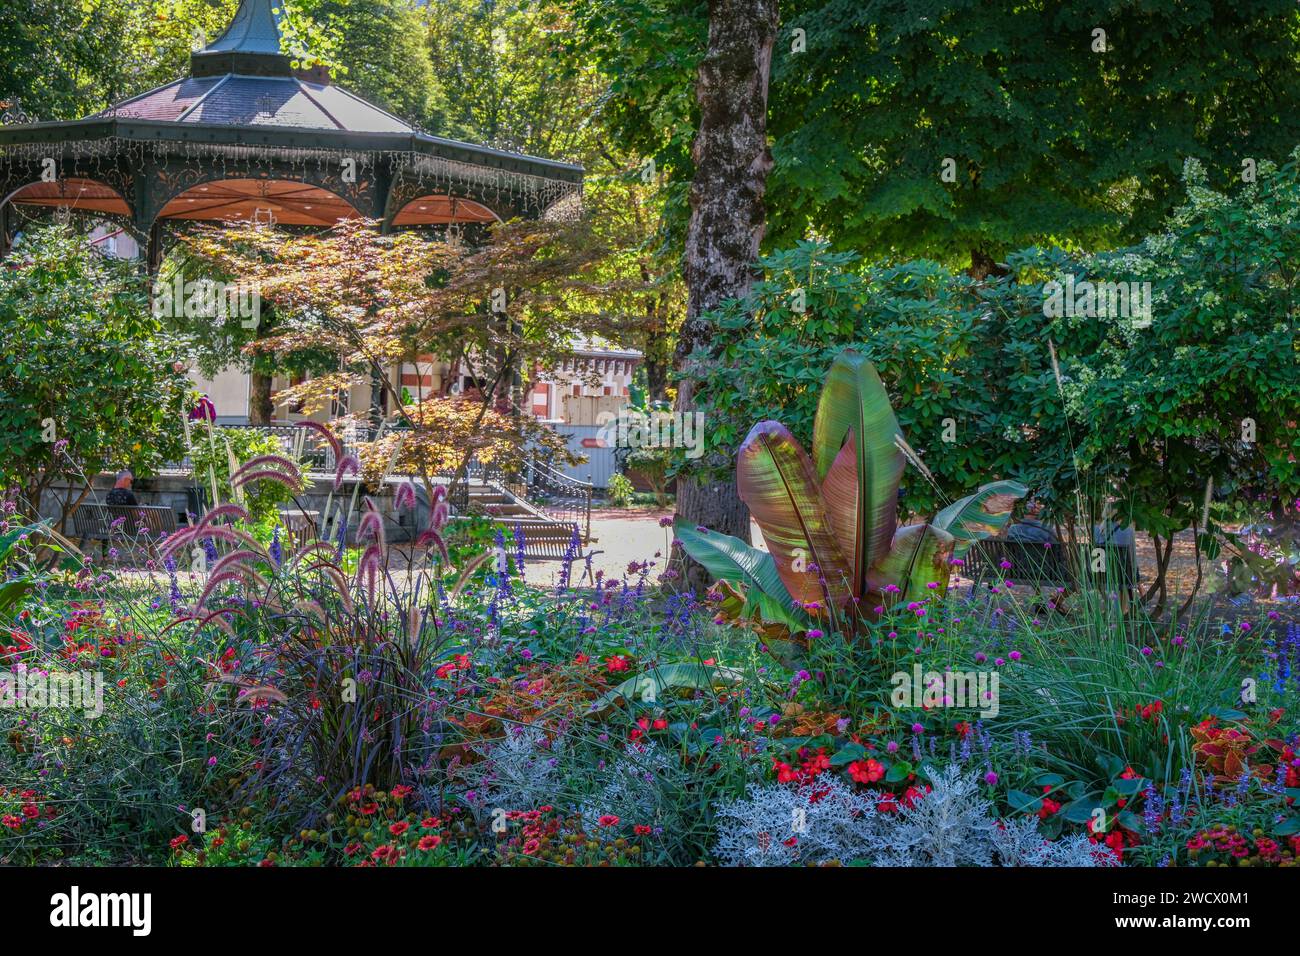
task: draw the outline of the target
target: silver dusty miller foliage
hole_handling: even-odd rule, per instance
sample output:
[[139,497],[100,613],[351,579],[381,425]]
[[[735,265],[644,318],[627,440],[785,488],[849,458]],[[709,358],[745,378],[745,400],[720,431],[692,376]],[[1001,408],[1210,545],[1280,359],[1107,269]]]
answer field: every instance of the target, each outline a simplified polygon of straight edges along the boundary
[[879,866],[1112,866],[1114,858],[1078,834],[1051,843],[1039,833],[1035,817],[998,822],[975,777],[954,764],[939,771],[926,769],[933,789],[925,796],[886,814],[876,810],[879,803],[892,797],[874,791],[858,792],[836,776],[794,787],[780,785],[750,786],[748,798],[721,805],[715,854],[725,865],[774,866],[863,861]]
[[623,755],[598,774],[595,782],[597,789],[583,804],[580,815],[586,820],[595,820],[605,814],[616,814],[623,822],[668,827],[676,823],[678,801],[672,798],[685,782],[676,762],[652,741],[642,743],[630,743],[625,746]]
[[479,749],[485,760],[465,767],[459,773],[474,795],[473,804],[487,813],[497,807],[509,810],[531,810],[551,801],[562,787],[560,762],[564,749],[563,737],[551,740],[540,729],[527,727],[511,733],[498,743]]

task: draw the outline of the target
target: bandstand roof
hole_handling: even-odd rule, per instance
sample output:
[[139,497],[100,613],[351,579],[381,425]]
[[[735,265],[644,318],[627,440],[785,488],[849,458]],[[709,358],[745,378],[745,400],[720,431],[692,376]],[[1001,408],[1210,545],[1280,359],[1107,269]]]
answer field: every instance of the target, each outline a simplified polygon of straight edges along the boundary
[[275,0],[244,0],[223,35],[192,55],[190,75],[121,102],[96,115],[70,122],[39,122],[0,127],[0,205],[58,206],[127,217],[137,233],[146,233],[163,220],[267,219],[290,225],[332,225],[340,219],[367,215],[390,227],[482,222],[553,214],[581,191],[581,166],[433,136],[331,82],[325,69],[297,70],[281,52]]

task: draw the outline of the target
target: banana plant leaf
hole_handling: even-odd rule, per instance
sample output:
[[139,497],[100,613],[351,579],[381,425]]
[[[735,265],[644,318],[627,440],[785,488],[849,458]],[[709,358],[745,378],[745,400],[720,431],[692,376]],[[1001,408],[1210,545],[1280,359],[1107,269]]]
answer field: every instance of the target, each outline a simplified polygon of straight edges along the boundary
[[956,539],[954,557],[962,557],[973,543],[999,533],[1009,520],[1015,501],[1027,495],[1027,486],[1015,481],[1001,480],[982,485],[975,493],[962,498],[940,511],[930,523],[935,527],[948,532]]
[[620,700],[638,700],[645,703],[655,703],[668,692],[691,693],[698,690],[718,689],[733,686],[741,682],[744,674],[738,669],[695,662],[688,662],[654,667],[621,683],[593,702],[590,712],[599,713],[606,710]]
[[755,424],[738,451],[736,484],[740,496],[759,525],[778,572],[792,598],[802,606],[823,601],[841,607],[852,594],[852,568],[842,554],[826,512],[811,460],[787,429],[778,422],[766,421]]
[[[821,483],[821,494],[827,516],[846,561],[856,560],[854,549],[860,537],[859,485],[855,435],[851,433]],[[862,579],[856,568],[850,580],[855,595],[860,595]]]
[[674,523],[674,536],[690,557],[701,564],[717,579],[742,583],[748,591],[765,594],[782,609],[789,612],[795,611],[795,603],[782,581],[772,557],[769,553],[749,545],[733,536],[711,531],[703,531],[678,517]]
[[[868,578],[870,592],[873,596],[878,593],[882,604],[889,606],[904,601],[917,601],[929,596],[942,597],[946,591],[951,569],[950,562],[955,540],[951,534],[928,524],[915,524],[900,528],[894,536],[890,552],[869,571]],[[899,588],[897,592],[886,591],[890,585]]]
[[733,582],[724,581],[718,586],[722,596],[721,608],[723,615],[739,623],[752,626],[765,637],[774,638],[803,634],[815,625],[813,619],[801,610],[787,608],[761,590],[740,586]]
[[26,581],[11,581],[0,585],[0,615],[7,615],[14,605],[21,600],[23,596],[33,589],[35,583]]
[[806,655],[808,642],[805,635],[812,626],[812,618],[800,611],[788,611],[763,592],[750,588],[741,587],[724,580],[719,586],[722,597],[719,608],[722,617],[735,625],[755,631],[767,651],[788,667],[793,667],[802,662]]
[[855,593],[862,594],[867,571],[887,554],[897,526],[897,497],[905,459],[895,440],[902,435],[885,389],[873,365],[865,356],[847,349],[834,360],[822,390],[814,424],[813,457],[818,480],[828,478],[846,443],[853,440],[856,454],[856,517],[852,538],[841,541],[841,549],[852,564]]

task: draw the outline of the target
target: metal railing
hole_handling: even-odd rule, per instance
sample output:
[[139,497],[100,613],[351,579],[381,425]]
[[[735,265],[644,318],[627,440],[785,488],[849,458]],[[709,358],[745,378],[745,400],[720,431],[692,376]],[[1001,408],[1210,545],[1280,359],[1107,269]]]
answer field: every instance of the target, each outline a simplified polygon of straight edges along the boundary
[[[301,448],[301,460],[304,472],[333,474],[338,466],[337,458],[330,443],[319,433],[293,423],[264,425],[254,425],[242,423],[216,424],[217,429],[229,429],[252,430],[275,436],[280,439],[283,452],[287,454]],[[370,427],[363,426],[350,430],[339,438],[345,454],[356,454],[358,444],[370,440]],[[167,466],[168,470],[192,471],[192,462],[188,454],[178,463],[172,463]],[[195,442],[201,442],[206,438],[205,425],[200,422],[192,425]]]
[[[594,494],[593,484],[567,475],[535,457],[503,465],[496,463],[483,464],[474,457],[458,479],[455,469],[437,473],[434,477],[448,484],[448,502],[455,513],[468,514],[472,511],[471,488],[502,490],[524,506],[556,521],[575,524],[582,530],[584,542],[590,540],[591,507]],[[333,474],[337,467],[336,456],[330,443],[318,433],[295,424],[252,425],[246,424],[221,424],[222,429],[252,429],[278,437],[286,453],[298,453],[305,473]],[[356,444],[370,440],[370,428],[359,427],[340,437],[345,454],[356,454]],[[188,456],[172,468],[192,472],[192,463]],[[403,476],[399,468],[392,476]]]
[[454,471],[440,472],[437,477],[448,482],[448,500],[453,511],[463,514],[475,512],[474,489],[489,495],[495,490],[543,517],[559,522],[577,525],[582,532],[584,542],[590,540],[591,507],[594,494],[593,484],[565,475],[536,457],[504,465],[493,463],[484,464],[473,458],[458,480]]

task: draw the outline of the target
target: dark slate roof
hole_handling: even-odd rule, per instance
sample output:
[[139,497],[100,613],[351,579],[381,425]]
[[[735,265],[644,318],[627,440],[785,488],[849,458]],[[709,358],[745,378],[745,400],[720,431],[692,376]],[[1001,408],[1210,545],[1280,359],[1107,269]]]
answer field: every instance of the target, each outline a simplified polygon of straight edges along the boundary
[[297,77],[245,76],[227,74],[222,76],[182,79],[120,103],[98,115],[191,124],[245,126],[272,126],[288,128],[380,133],[415,133],[409,124],[339,87],[311,83]]

